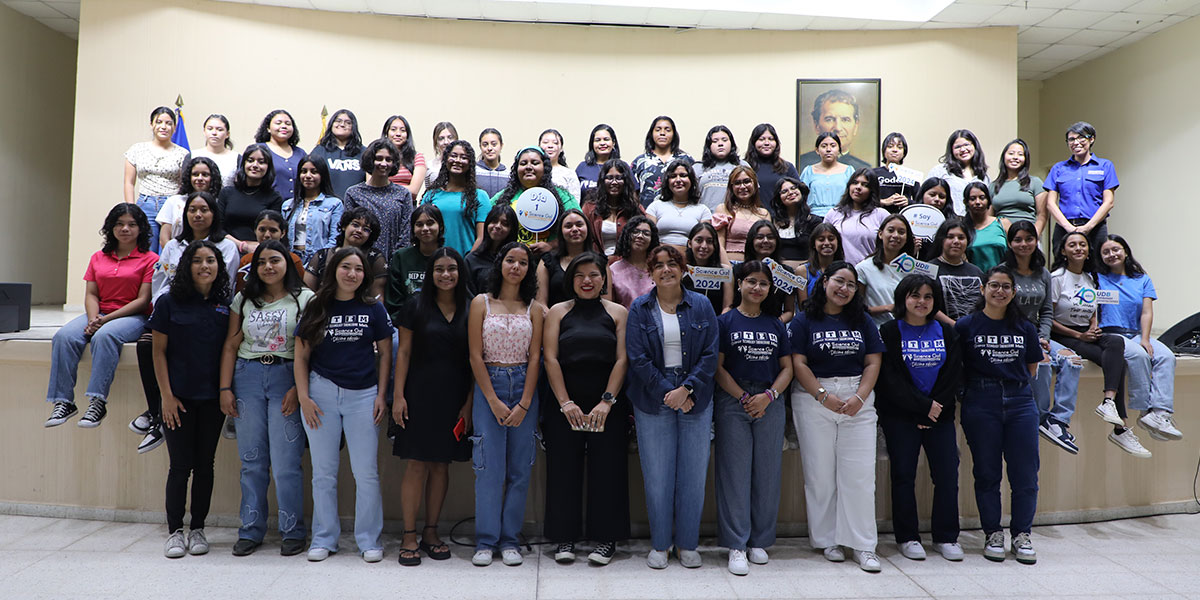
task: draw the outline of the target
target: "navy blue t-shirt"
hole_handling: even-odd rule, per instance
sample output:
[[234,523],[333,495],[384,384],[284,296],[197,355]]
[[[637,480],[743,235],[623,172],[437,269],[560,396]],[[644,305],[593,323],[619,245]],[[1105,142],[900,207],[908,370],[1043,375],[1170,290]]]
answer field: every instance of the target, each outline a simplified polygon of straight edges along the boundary
[[735,309],[718,316],[720,352],[724,355],[723,367],[736,381],[772,384],[780,371],[780,358],[791,355],[791,347],[785,327],[778,318],[763,314],[751,319]]
[[930,395],[941,368],[946,359],[945,339],[941,323],[932,319],[924,326],[914,326],[901,319],[896,321],[900,332],[902,356],[915,386],[926,395]]
[[1040,362],[1043,355],[1037,332],[1032,323],[1022,318],[1012,323],[1008,319],[993,320],[981,312],[974,312],[958,320],[955,325],[956,332],[962,341],[964,352],[965,379],[986,378],[1020,381],[1027,381],[1031,378],[1027,365]]
[[789,324],[788,333],[793,352],[806,355],[809,368],[817,378],[857,376],[863,374],[865,355],[885,352],[885,348],[874,322],[865,312],[857,325],[851,324],[844,314],[830,315],[826,314],[820,319],[810,320],[806,311],[798,314]]
[[168,335],[166,356],[171,393],[178,399],[201,400],[215,399],[219,396],[218,386],[221,355],[228,327],[230,312],[229,305],[199,300],[180,303],[168,292],[157,299],[149,324],[151,330]]
[[[370,388],[378,383],[374,346],[374,342],[391,337],[392,329],[382,302],[364,304],[356,300],[339,301],[334,300],[329,312],[329,319],[323,340],[313,348],[310,358],[310,369],[343,388],[358,390]],[[304,319],[312,312],[306,311]]]

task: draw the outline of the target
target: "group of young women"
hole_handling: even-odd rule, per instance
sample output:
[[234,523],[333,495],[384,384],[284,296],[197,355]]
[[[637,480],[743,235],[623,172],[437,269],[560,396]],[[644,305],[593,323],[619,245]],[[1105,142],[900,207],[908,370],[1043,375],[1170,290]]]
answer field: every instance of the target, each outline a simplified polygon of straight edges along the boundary
[[[253,554],[266,535],[268,478],[274,477],[282,553],[319,561],[338,551],[337,471],[343,438],[355,480],[355,542],[364,561],[382,560],[382,499],[375,456],[385,420],[395,455],[408,460],[401,490],[404,529],[398,559],[404,566],[451,557],[437,530],[453,460],[474,462],[476,565],[522,563],[519,541],[540,426],[547,459],[545,533],[559,562],[572,562],[579,542],[593,541],[588,561],[606,565],[629,534],[627,447],[636,435],[651,533],[650,568],[667,568],[672,548],[683,567],[700,567],[699,530],[711,445],[714,456],[719,542],[735,575],[767,562],[775,539],[785,434],[790,424],[799,436],[811,543],[833,562],[850,557],[865,571],[879,571],[874,497],[877,426],[889,453],[896,542],[905,557],[923,560],[915,497],[916,464],[924,447],[934,485],[932,549],[959,561],[957,411],[974,461],[974,486],[990,560],[1005,560],[999,485],[1005,462],[1012,492],[1011,551],[1019,562],[1036,562],[1030,532],[1037,499],[1038,431],[1068,451],[1079,452],[1069,428],[1082,358],[1102,364],[1106,383],[1095,413],[1115,426],[1108,439],[1135,456],[1150,456],[1127,425],[1126,404],[1143,412],[1137,423],[1158,441],[1183,437],[1172,421],[1174,357],[1151,336],[1154,285],[1120,235],[1092,236],[1112,203],[1112,190],[1064,183],[1054,208],[1028,170],[1028,151],[1020,139],[1010,143],[994,185],[974,134],[959,129],[949,139],[940,177],[900,185],[877,169],[855,171],[830,188],[841,145],[833,134],[818,139],[820,162],[796,177],[770,124],[757,126],[744,164],[727,127],[710,129],[702,163],[689,162],[669,117],[655,118],[632,168],[620,159],[615,130],[599,124],[577,172],[564,173],[563,136],[551,128],[516,154],[506,182],[489,197],[480,169],[498,170],[500,133],[489,128],[481,136],[482,161],[448,122],[435,127],[436,160],[417,161],[404,117],[389,117],[381,138],[363,145],[353,112],[335,112],[318,148],[305,156],[287,111],[270,112],[224,188],[229,123],[217,114],[205,121],[208,156],[180,154],[169,142],[175,115],[161,107],[150,115],[154,139],[127,152],[127,199],[110,210],[87,271],[87,312],[55,334],[47,428],[74,417],[75,372],[84,346],[93,344],[93,366],[83,427],[99,426],[121,346],[149,334],[138,350],[149,409],[129,426],[145,436],[138,451],[168,445],[166,556],[203,555],[215,451],[226,415],[233,422],[241,465],[241,524],[233,554]],[[510,205],[532,187],[550,190],[561,206],[549,232],[529,231]],[[1073,167],[1102,164],[1089,153],[1095,130],[1079,123],[1067,133],[1073,157],[1047,179],[1069,181]],[[947,215],[931,239],[920,239],[900,207],[930,203]],[[304,518],[300,462],[307,442],[313,465],[312,538]],[[1038,244],[1048,213],[1062,230],[1049,273]],[[1100,200],[1085,222],[1056,207],[1089,193]],[[908,150],[902,134],[890,134],[881,148],[887,162],[900,164]],[[189,531],[182,529],[189,476],[192,480]],[[424,500],[424,528],[415,525]]]

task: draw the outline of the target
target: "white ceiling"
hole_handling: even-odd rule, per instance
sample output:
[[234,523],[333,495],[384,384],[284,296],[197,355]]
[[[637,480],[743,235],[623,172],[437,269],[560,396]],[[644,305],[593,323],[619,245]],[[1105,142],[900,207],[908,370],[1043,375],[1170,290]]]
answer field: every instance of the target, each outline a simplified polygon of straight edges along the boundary
[[[707,0],[317,0],[219,0],[229,2],[345,12],[481,20],[701,28],[796,30],[865,30],[926,28],[964,28],[994,26],[1018,26],[1018,71],[1021,79],[1043,79],[1067,70],[1199,14],[1200,0],[954,0],[930,19],[927,12],[904,20],[863,19],[827,16],[832,13],[809,10],[812,4],[777,0],[743,0],[735,7]],[[4,4],[72,38],[78,38],[79,0],[0,0]],[[907,18],[894,12],[863,11],[874,16]],[[844,0],[840,3],[857,2],[870,4],[871,0]]]

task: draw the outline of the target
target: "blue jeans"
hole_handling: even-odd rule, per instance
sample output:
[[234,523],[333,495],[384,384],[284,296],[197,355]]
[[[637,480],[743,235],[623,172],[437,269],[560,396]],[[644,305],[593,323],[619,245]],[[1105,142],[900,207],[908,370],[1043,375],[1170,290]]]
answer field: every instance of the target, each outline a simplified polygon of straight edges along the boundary
[[74,391],[77,379],[77,372],[84,348],[91,342],[92,364],[86,393],[88,397],[106,401],[118,364],[122,347],[126,343],[136,341],[145,329],[146,315],[134,315],[115,319],[106,323],[90,336],[83,334],[89,320],[86,314],[77,317],[63,326],[55,333],[52,343],[52,358],[47,396],[47,402],[63,402],[74,403]]
[[[763,416],[756,419],[748,415],[738,399],[718,388],[714,398],[715,448],[715,477],[719,546],[745,551],[746,547],[767,548],[775,543],[778,509],[780,504],[782,449],[786,412],[782,395],[768,405]],[[752,395],[760,393],[770,385],[738,381],[739,386]]]
[[[1076,408],[1079,380],[1083,364],[1076,364],[1069,358],[1060,353],[1065,351],[1074,355],[1074,352],[1055,341],[1050,340],[1050,362],[1038,364],[1037,375],[1031,386],[1041,419],[1050,417],[1064,426],[1068,426]],[[1058,375],[1051,387],[1052,372]]]
[[[645,412],[634,405],[639,454],[643,475],[652,545],[655,550],[666,551],[673,544],[680,550],[695,550],[698,545],[710,448],[710,438],[713,416],[713,405],[710,401],[703,410],[685,413],[660,404],[656,412]],[[681,369],[668,371],[666,378],[672,389],[682,384],[688,374]]]
[[241,500],[239,538],[261,542],[266,533],[268,504],[266,496],[270,475],[273,471],[278,509],[279,531],[283,539],[306,539],[307,532],[304,520],[301,458],[304,452],[304,432],[299,409],[286,418],[282,413],[282,399],[294,386],[293,363],[289,361],[266,365],[254,359],[239,358],[235,365],[233,384],[238,416],[235,420],[239,456],[241,460],[240,483],[242,496]]
[[915,487],[920,454],[923,447],[933,484],[932,527],[931,535],[934,543],[956,543],[959,535],[958,484],[959,454],[956,428],[952,418],[939,419],[930,429],[921,429],[911,420],[895,417],[881,416],[878,421],[884,433],[890,464],[891,502],[895,541],[899,544],[910,541],[921,541]]
[[961,404],[961,423],[973,460],[974,489],[982,527],[986,534],[1001,530],[1001,497],[1000,486],[1005,463],[1011,492],[1011,517],[1010,528],[1012,535],[1030,532],[1037,502],[1039,461],[1038,446],[1038,416],[1029,383],[987,378],[967,379],[964,398]]
[[[475,533],[477,550],[493,550],[519,547],[518,539],[524,520],[528,488],[533,464],[536,458],[534,433],[537,425],[538,399],[535,391],[530,405],[520,425],[514,429],[499,424],[480,388],[476,386],[473,407],[473,465],[475,473]],[[508,366],[488,366],[491,384],[499,400],[511,409],[520,401],[524,390],[527,365]]]
[[150,236],[150,248],[153,252],[158,253],[162,250],[159,239],[161,224],[156,221],[156,216],[170,196],[151,196],[139,194],[136,203],[139,208],[144,212],[149,222],[151,231]]
[[303,423],[309,441],[313,475],[312,482],[313,504],[313,533],[311,547],[337,551],[341,530],[338,510],[337,491],[341,436],[344,430],[356,489],[354,533],[359,552],[382,549],[380,539],[383,523],[383,510],[377,463],[378,433],[373,416],[374,402],[377,395],[377,386],[359,390],[341,388],[330,380],[314,372],[309,373],[309,395],[324,414],[319,417],[321,422],[316,430]]
[[1158,409],[1173,413],[1174,380],[1176,364],[1176,358],[1173,352],[1155,337],[1150,340],[1154,353],[1152,358],[1140,344],[1140,334],[1121,335],[1125,338],[1124,356],[1127,363],[1126,380],[1128,388],[1127,393],[1129,408],[1142,411]]

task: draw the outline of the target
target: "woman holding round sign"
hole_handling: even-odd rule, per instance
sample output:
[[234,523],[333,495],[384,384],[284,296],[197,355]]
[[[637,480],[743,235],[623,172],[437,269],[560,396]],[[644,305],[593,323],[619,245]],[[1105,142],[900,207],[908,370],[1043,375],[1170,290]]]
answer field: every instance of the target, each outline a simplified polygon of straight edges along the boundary
[[552,167],[546,154],[541,148],[531,146],[521,149],[515,157],[507,186],[492,199],[492,205],[503,204],[511,205],[517,214],[519,226],[518,241],[527,245],[536,256],[552,249],[558,241],[551,234],[558,220],[567,209],[580,208],[575,198],[567,191],[552,183]]
[[822,550],[826,559],[837,563],[845,560],[844,546],[852,550],[853,559],[864,571],[877,572],[882,568],[874,551],[877,543],[875,512],[876,415],[873,392],[879,372],[884,347],[874,322],[866,316],[863,294],[853,265],[837,260],[822,273],[810,303],[788,326],[796,384],[792,389],[793,417],[800,442],[811,545]]
[[710,222],[701,222],[694,226],[688,236],[688,245],[685,254],[687,265],[683,284],[688,290],[700,293],[707,297],[718,315],[730,309],[733,301],[732,271],[727,263],[722,262],[718,248],[718,234]]
[[886,217],[880,227],[877,236],[876,249],[872,256],[864,259],[855,265],[857,274],[864,288],[865,301],[868,313],[878,326],[893,320],[894,303],[893,298],[894,291],[904,277],[916,271],[916,264],[913,236],[907,220],[901,214],[891,214]]
[[880,207],[876,180],[870,177],[868,169],[859,169],[851,177],[837,206],[825,215],[825,221],[835,226],[841,235],[846,261],[855,264],[873,253],[879,228],[888,212]]
[[1030,152],[1025,141],[1019,138],[1008,143],[1004,149],[998,174],[993,183],[992,191],[993,195],[992,201],[994,216],[1012,221],[1024,220],[1034,222],[1038,236],[1044,231],[1048,218],[1046,206],[1047,193],[1043,188],[1043,180],[1029,174]]
[[545,536],[558,545],[554,560],[563,564],[575,560],[575,544],[585,533],[585,520],[583,512],[586,471],[586,536],[596,543],[588,561],[602,566],[611,562],[618,541],[630,537],[627,441],[629,401],[621,396],[628,363],[625,344],[627,309],[601,297],[607,283],[607,259],[589,250],[572,258],[560,283],[566,300],[551,307],[546,319],[543,343],[545,368],[553,396],[559,409],[544,411],[543,430],[546,444],[547,475]]
[[628,221],[617,243],[616,254],[620,259],[610,264],[612,284],[612,296],[615,301],[629,309],[633,301],[653,288],[647,261],[649,249],[659,246],[659,235],[654,225],[646,216],[638,216]]
[[813,293],[818,281],[825,270],[834,262],[844,260],[840,233],[833,225],[822,222],[813,229],[809,239],[809,260],[797,270],[797,275],[807,281],[805,288],[798,291],[800,304],[803,304]]
[[968,259],[979,268],[985,271],[1002,262],[1007,248],[1006,234],[1010,223],[1006,218],[992,216],[992,199],[988,186],[981,182],[972,182],[967,184],[964,191],[967,208],[967,220],[973,225],[975,232],[967,251]]
[[777,313],[782,323],[790,322],[795,312],[795,292],[800,286],[791,268],[781,262],[782,255],[779,232],[771,221],[765,219],[755,222],[749,229],[743,251],[744,262],[761,261],[767,267],[773,278],[771,292],[765,300],[768,305],[769,312]]
[[[1104,377],[1103,401],[1094,409],[1097,416],[1115,427],[1107,438],[1123,450],[1139,458],[1151,458],[1151,453],[1142,446],[1138,438],[1124,422],[1127,417],[1124,402],[1117,392],[1122,389],[1125,372],[1124,340],[1120,335],[1103,333],[1098,323],[1098,302],[1092,255],[1087,234],[1077,231],[1066,234],[1059,245],[1051,272],[1051,296],[1053,303],[1052,339],[1101,367]],[[1069,424],[1070,414],[1061,414],[1059,420]]]
[[717,503],[719,544],[729,549],[728,568],[734,575],[747,575],[748,563],[765,564],[769,558],[765,549],[774,544],[780,494],[782,453],[786,412],[781,390],[787,389],[792,379],[792,357],[785,325],[778,318],[778,304],[769,300],[775,287],[772,268],[756,259],[739,264],[735,309],[719,315],[719,353],[715,378],[719,388],[714,396],[715,452],[715,479]]

